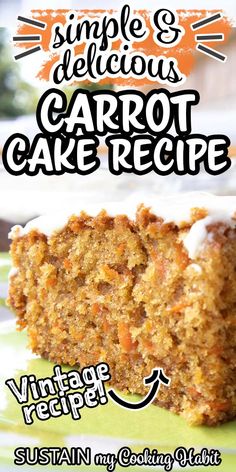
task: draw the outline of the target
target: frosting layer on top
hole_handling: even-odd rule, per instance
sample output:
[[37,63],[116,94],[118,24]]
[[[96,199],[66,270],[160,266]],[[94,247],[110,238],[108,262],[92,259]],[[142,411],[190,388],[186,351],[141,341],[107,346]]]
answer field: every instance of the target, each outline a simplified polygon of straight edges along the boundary
[[183,240],[183,243],[188,253],[190,258],[194,259],[197,255],[202,245],[208,236],[208,226],[220,222],[232,227],[236,227],[236,196],[217,196],[207,193],[193,192],[179,194],[168,197],[159,197],[155,195],[146,197],[140,194],[134,195],[129,199],[120,202],[106,203],[97,205],[91,204],[81,207],[78,205],[70,206],[70,210],[41,216],[30,221],[23,227],[18,225],[13,227],[9,235],[11,239],[23,236],[33,230],[39,231],[49,237],[55,232],[62,230],[67,223],[71,215],[78,215],[83,211],[92,216],[96,216],[103,208],[111,216],[115,216],[121,214],[126,214],[129,218],[134,219],[138,207],[141,203],[150,208],[153,213],[164,220],[164,224],[172,222],[179,227],[185,223],[192,223],[192,209],[196,208],[205,209],[208,215],[193,223],[187,234]]

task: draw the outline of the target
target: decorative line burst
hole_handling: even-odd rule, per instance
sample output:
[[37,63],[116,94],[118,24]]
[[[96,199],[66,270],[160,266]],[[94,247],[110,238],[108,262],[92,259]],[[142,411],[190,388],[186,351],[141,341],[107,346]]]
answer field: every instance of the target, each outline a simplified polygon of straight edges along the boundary
[[[227,60],[227,56],[222,53],[220,53],[216,50],[206,45],[202,44],[202,42],[208,42],[219,41],[219,42],[224,40],[224,33],[214,33],[210,34],[195,34],[195,41],[200,44],[196,44],[196,50],[212,58],[221,62],[225,62]],[[222,20],[223,16],[221,12],[219,12],[213,15],[202,19],[192,24],[191,27],[193,31],[197,30],[217,21]]]
[[14,42],[19,42],[21,41],[26,42],[30,41],[31,42],[41,41],[41,35],[24,35],[20,36],[20,35],[18,36],[14,36],[13,39]]
[[223,16],[221,12],[219,12],[213,15],[200,20],[196,22],[191,25],[192,30],[200,29],[200,28],[204,27],[208,24],[218,21],[223,18]]
[[218,34],[199,34],[195,35],[195,40],[198,41],[212,42],[213,41],[223,41],[224,39],[224,34],[220,33]]
[[33,19],[20,16],[18,16],[17,20],[27,24],[31,24],[30,25],[40,29],[45,29],[47,25],[45,25],[47,24]]
[[41,50],[42,49],[41,46],[38,46],[28,49],[25,51],[19,54],[14,57],[16,61],[17,60],[18,60],[28,55],[32,54]]
[[214,49],[204,45],[200,43],[196,47],[196,49],[204,54],[209,55],[207,56],[213,57],[213,58],[222,62],[225,62],[227,58],[225,55],[220,53]]
[[[32,26],[37,29],[41,29],[43,30],[46,28],[47,24],[33,19],[20,16],[18,16],[17,20],[28,25]],[[42,38],[42,36],[38,34],[38,35],[34,34],[36,35],[21,35],[13,36],[13,41],[16,42],[40,42]],[[39,51],[43,48],[39,45],[28,49],[25,51],[14,56],[15,60],[17,60],[21,59],[26,56],[30,55]]]

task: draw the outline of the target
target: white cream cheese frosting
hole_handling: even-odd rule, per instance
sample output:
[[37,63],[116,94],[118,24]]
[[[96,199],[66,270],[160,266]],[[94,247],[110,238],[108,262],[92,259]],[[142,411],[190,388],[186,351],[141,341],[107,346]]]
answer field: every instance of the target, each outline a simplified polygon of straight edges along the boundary
[[152,212],[163,219],[165,224],[172,222],[179,227],[185,222],[191,222],[192,218],[191,210],[194,208],[203,208],[207,211],[207,215],[193,224],[183,240],[183,243],[191,259],[196,257],[202,245],[209,235],[208,226],[215,223],[222,222],[233,228],[236,227],[236,196],[217,196],[207,193],[194,192],[178,194],[168,197],[150,196],[146,197],[140,194],[134,195],[132,197],[121,202],[98,204],[89,204],[80,209],[79,205],[70,206],[70,210],[41,216],[30,221],[23,227],[18,225],[13,227],[9,235],[11,239],[25,235],[32,230],[37,230],[49,237],[55,232],[63,229],[71,215],[75,214],[79,215],[83,210],[91,216],[95,216],[104,208],[110,216],[114,216],[120,214],[126,214],[129,218],[134,219],[137,207],[141,203],[150,208]]
[[8,274],[8,280],[9,280],[15,276],[16,274],[17,276],[18,270],[16,267],[11,267],[11,268]]

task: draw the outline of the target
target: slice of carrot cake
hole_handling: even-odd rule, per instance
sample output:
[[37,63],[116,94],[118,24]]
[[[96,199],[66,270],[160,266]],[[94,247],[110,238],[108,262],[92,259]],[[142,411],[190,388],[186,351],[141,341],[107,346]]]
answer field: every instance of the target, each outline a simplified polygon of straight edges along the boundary
[[36,353],[55,362],[83,366],[105,361],[110,367],[113,385],[124,391],[147,394],[142,379],[149,375],[154,367],[162,367],[171,381],[170,387],[160,389],[157,399],[158,404],[182,415],[191,423],[212,425],[236,417],[236,223],[235,219],[236,197],[223,197],[194,193],[167,198],[153,197],[137,205],[131,201],[76,212],[72,215],[56,214],[38,218],[27,224],[25,228],[16,225],[11,232],[12,243],[11,248],[14,270],[11,275],[8,302],[17,315],[17,322],[20,329],[27,328],[31,349]]

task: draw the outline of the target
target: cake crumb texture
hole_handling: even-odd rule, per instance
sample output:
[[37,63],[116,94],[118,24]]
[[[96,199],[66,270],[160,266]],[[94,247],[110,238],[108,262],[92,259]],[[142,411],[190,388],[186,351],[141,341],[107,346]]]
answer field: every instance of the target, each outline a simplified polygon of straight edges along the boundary
[[95,218],[82,212],[79,216],[72,216],[64,228],[49,237],[33,229],[23,236],[15,237],[12,243],[11,252],[14,266],[17,270],[10,279],[8,303],[16,313],[18,329],[27,329],[31,350],[56,363],[82,366],[105,362],[109,364],[112,377],[112,384],[123,391],[145,395],[148,389],[143,384],[143,378],[149,375],[154,367],[162,367],[171,381],[170,387],[161,387],[156,400],[159,405],[184,416],[189,423],[213,425],[234,418],[236,413],[236,230],[223,223],[212,224],[208,229],[208,237],[195,259],[190,259],[183,242],[193,223],[206,215],[202,209],[194,209],[193,220],[179,227],[172,223],[166,223],[141,204],[133,221],[124,215],[112,217],[102,210]]

